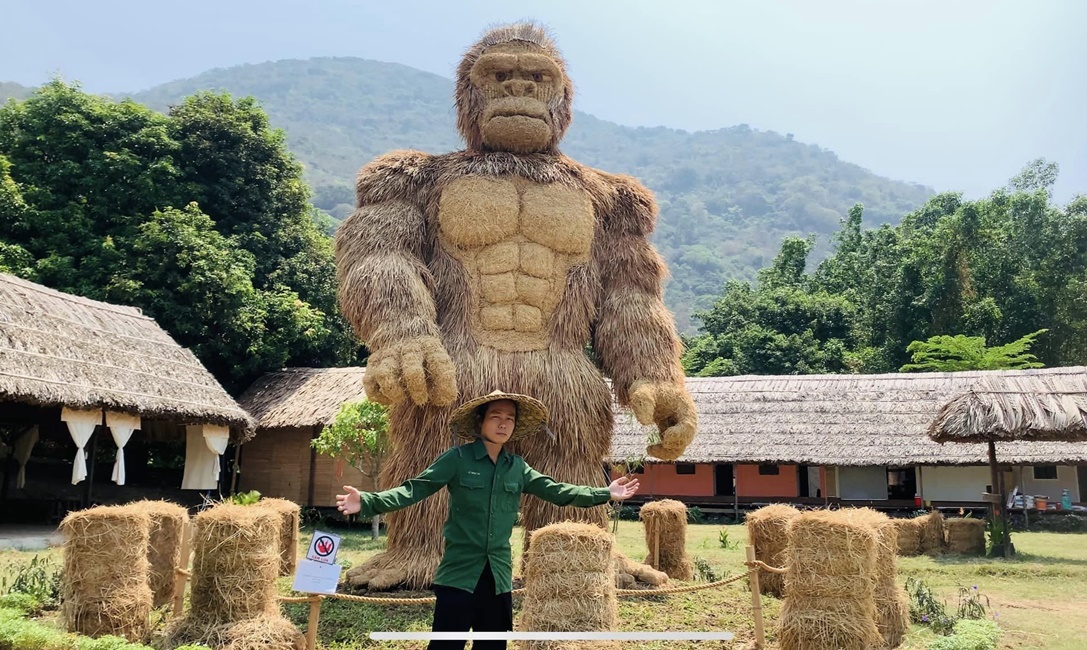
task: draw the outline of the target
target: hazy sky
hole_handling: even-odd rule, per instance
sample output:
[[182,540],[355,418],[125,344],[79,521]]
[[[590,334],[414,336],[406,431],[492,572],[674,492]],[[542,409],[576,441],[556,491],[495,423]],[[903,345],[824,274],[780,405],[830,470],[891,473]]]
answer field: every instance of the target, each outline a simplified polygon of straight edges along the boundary
[[409,0],[192,0],[166,3],[149,0],[0,0],[0,79],[36,86],[56,72],[94,92],[135,91],[214,67],[311,56],[353,56],[397,62],[451,77],[460,54],[488,24],[532,17],[553,28],[577,89],[576,108],[620,124],[712,129],[744,123],[819,144],[879,174],[980,197],[1002,184],[1032,158],[1045,157],[1062,166],[1056,198],[1062,201],[1087,190],[1087,1],[1079,0],[747,0],[567,1]]

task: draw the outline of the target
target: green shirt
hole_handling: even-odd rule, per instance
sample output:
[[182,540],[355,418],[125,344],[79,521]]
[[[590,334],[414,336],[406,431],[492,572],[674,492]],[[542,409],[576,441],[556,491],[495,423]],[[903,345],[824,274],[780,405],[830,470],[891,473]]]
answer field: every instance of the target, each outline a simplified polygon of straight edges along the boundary
[[445,546],[443,557],[437,570],[434,583],[473,592],[483,568],[489,559],[494,576],[497,595],[512,590],[512,560],[510,539],[517,517],[522,493],[528,493],[555,504],[587,507],[604,504],[611,498],[608,487],[581,486],[559,482],[529,467],[523,458],[502,449],[496,462],[492,462],[481,438],[473,442],[447,450],[419,475],[406,481],[396,488],[378,492],[362,492],[360,517],[368,517],[405,508],[422,500],[446,486],[449,491],[450,505],[443,531]]

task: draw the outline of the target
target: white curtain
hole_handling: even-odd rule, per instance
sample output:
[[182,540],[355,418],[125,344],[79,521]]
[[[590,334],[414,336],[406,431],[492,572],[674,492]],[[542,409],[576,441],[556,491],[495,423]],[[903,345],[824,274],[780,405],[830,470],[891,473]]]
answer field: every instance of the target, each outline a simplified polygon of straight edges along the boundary
[[25,467],[30,457],[33,448],[39,438],[38,426],[35,425],[23,433],[14,443],[14,456],[18,464],[18,471],[16,481],[16,485],[17,489],[23,489],[25,485]]
[[110,430],[117,449],[112,475],[112,480],[119,485],[125,485],[124,447],[129,440],[133,432],[141,426],[140,416],[106,411],[106,424]]
[[102,410],[82,410],[63,407],[61,417],[66,424],[77,449],[73,464],[72,477],[72,485],[78,484],[87,477],[87,468],[86,463],[87,455],[84,449],[95,429],[102,421]]
[[191,489],[202,490],[213,489],[217,487],[220,471],[220,457],[226,450],[229,439],[229,430],[225,425],[186,425],[186,458],[181,489]]

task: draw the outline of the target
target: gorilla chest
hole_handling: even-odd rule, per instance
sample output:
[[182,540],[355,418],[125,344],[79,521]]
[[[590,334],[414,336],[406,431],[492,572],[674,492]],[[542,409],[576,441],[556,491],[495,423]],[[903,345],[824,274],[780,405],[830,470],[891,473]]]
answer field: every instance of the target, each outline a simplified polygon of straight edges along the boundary
[[574,266],[588,260],[594,233],[594,210],[588,194],[581,190],[556,184],[542,185],[517,177],[494,178],[470,176],[451,182],[442,192],[439,202],[439,240],[443,248],[463,265],[468,276],[471,295],[470,326],[480,343],[508,351],[538,350],[547,346],[548,324],[563,296],[569,271]]

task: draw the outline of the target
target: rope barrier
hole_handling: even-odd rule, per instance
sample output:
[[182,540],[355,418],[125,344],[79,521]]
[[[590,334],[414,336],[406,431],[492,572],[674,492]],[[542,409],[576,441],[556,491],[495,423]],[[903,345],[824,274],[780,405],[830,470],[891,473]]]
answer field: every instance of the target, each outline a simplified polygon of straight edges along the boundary
[[[722,586],[742,580],[750,576],[754,569],[725,579],[704,584],[652,589],[617,589],[615,593],[619,596],[647,596],[673,594],[697,591]],[[390,597],[366,596],[340,593],[326,594],[322,597],[353,602],[398,605],[427,604],[437,602],[435,597],[402,598]],[[279,596],[280,602],[289,603],[311,602],[311,597],[297,596]],[[518,588],[511,592],[512,597],[524,594],[525,588]],[[753,564],[761,565],[776,572],[784,572],[784,570],[769,567],[757,561]]]
[[759,560],[756,560],[752,562],[746,563],[749,567],[761,569],[771,573],[780,574],[784,574],[788,572],[786,567],[779,568],[770,566]]

